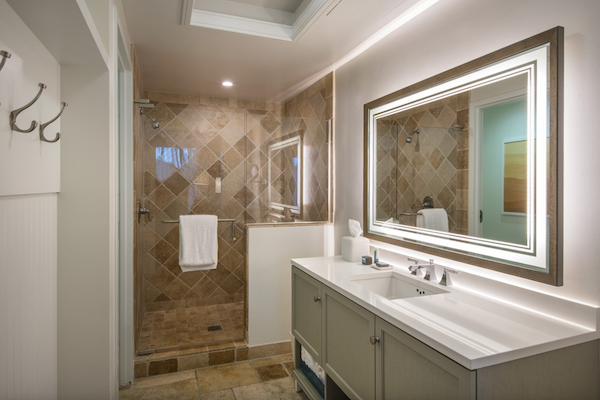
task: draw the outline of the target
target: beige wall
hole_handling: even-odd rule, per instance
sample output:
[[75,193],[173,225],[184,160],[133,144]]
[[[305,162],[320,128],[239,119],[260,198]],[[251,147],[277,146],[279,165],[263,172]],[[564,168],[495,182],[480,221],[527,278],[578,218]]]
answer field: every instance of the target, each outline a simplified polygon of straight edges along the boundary
[[580,199],[600,198],[600,186],[596,184],[600,161],[596,151],[600,146],[600,137],[590,128],[600,124],[598,91],[600,56],[600,29],[593,15],[600,15],[600,2],[579,0],[572,2],[552,0],[521,1],[513,0],[492,0],[483,2],[475,0],[456,0],[451,2],[441,1],[412,21],[397,30],[368,50],[336,71],[336,245],[338,254],[341,238],[348,234],[347,222],[349,218],[363,220],[363,193],[362,189],[363,167],[363,104],[464,63],[559,25],[565,27],[564,110],[564,286],[557,288],[518,278],[475,268],[480,274],[517,285],[600,306],[600,269],[597,265],[597,239],[600,235],[600,223],[588,210],[581,207]]

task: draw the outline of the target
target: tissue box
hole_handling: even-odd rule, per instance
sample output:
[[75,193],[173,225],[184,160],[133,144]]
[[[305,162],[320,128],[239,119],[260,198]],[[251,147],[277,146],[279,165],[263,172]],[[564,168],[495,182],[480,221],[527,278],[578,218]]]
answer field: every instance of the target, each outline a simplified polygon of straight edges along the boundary
[[342,251],[342,258],[347,261],[352,262],[361,262],[362,256],[369,254],[369,239],[361,236],[355,237],[350,236],[342,237],[341,249]]

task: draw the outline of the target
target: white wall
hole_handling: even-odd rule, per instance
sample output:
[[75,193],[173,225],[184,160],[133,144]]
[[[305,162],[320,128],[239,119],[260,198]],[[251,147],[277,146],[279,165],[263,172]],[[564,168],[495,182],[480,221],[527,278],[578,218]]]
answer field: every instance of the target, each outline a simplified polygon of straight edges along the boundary
[[[10,130],[9,113],[29,103],[39,91],[38,83],[43,83],[48,85],[38,100],[30,107],[17,117],[17,126],[22,129],[28,129],[32,121],[45,123],[54,118],[60,111],[60,66],[34,34],[5,1],[0,0],[0,49],[11,53],[12,57],[7,59],[0,75],[0,172],[0,195],[13,195],[58,192],[60,188],[60,140],[55,143],[40,142],[38,127],[28,134]],[[61,127],[60,119],[49,125],[46,131],[46,138],[53,139]]]
[[110,263],[109,240],[109,137],[107,130],[109,116],[108,91],[109,79],[107,70],[70,66],[62,66],[62,85],[63,95],[69,98],[72,105],[72,113],[63,120],[64,139],[62,151],[62,187],[58,203],[59,216],[58,223],[58,356],[59,399],[94,398],[109,398],[109,320],[109,267]]
[[249,325],[248,340],[248,346],[254,346],[291,340],[291,274],[290,259],[294,258],[323,256],[332,255],[333,249],[331,245],[333,233],[333,225],[304,226],[265,227],[256,226],[248,227],[248,321]]
[[437,4],[381,41],[364,53],[336,71],[336,206],[335,235],[336,253],[339,253],[341,237],[348,234],[347,222],[349,218],[363,220],[362,188],[363,168],[363,105],[382,96],[541,32],[559,25],[565,27],[564,138],[564,286],[559,288],[477,268],[470,268],[474,272],[513,284],[600,306],[600,277],[598,241],[600,234],[600,220],[595,214],[593,200],[582,206],[582,199],[600,199],[600,187],[597,183],[600,170],[600,136],[595,131],[600,124],[600,51],[600,26],[596,18],[600,13],[600,3],[596,0],[534,0],[525,2],[518,0],[440,0]]
[[[0,399],[57,399],[57,393],[57,193],[59,189],[60,143],[41,143],[37,129],[30,133],[11,132],[9,125],[9,112],[30,102],[38,91],[38,82],[49,85],[38,101],[18,118],[19,128],[28,128],[32,120],[43,123],[53,118],[60,110],[60,65],[45,48],[27,26],[4,0],[0,0],[0,49],[13,53],[0,72],[0,374]],[[48,137],[61,130],[60,120],[48,127]]]

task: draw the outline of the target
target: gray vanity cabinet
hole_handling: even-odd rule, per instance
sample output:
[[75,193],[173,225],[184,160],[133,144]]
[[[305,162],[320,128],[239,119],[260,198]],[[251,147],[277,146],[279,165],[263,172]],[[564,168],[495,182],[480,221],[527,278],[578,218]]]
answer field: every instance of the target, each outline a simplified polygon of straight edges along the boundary
[[325,372],[345,393],[351,400],[369,400],[375,397],[375,349],[370,340],[373,336],[375,331],[375,316],[370,312],[324,285],[323,288],[323,365]]
[[321,346],[322,342],[321,331],[321,323],[322,319],[321,312],[321,292],[322,284],[318,281],[296,268],[292,268],[292,333],[296,339],[311,355],[317,363],[322,364],[321,357]]
[[[298,344],[294,346],[299,353],[300,346],[304,347],[323,368],[331,384],[326,385],[326,400],[350,399],[354,400],[445,399],[475,399],[475,372],[466,369],[383,320],[364,308],[294,267],[292,271],[292,332]],[[310,399],[320,399],[303,374],[295,370],[295,376]]]
[[292,327],[296,349],[294,378],[311,400],[323,400],[299,368],[301,364],[299,354],[301,345],[308,350],[326,373],[325,400],[427,400],[432,399],[455,400],[493,400],[525,398],[539,400],[580,399],[600,399],[600,340],[595,340],[473,370],[469,370],[379,317],[338,292],[294,267],[292,275],[293,306]]
[[440,399],[449,400],[476,399],[476,372],[468,370],[395,327],[380,318],[376,318],[376,334],[378,339],[376,355],[376,396],[376,400],[392,399],[397,400]]
[[326,286],[323,286],[323,346],[322,359],[325,372],[351,400],[407,400],[430,399],[459,400],[476,399],[476,373],[461,366]]

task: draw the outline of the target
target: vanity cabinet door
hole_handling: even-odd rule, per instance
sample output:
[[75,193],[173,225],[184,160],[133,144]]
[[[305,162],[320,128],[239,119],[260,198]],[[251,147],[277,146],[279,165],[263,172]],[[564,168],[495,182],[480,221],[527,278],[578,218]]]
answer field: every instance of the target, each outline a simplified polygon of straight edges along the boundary
[[323,367],[326,373],[351,400],[372,400],[375,395],[375,346],[370,342],[375,333],[375,315],[331,289],[323,285]]
[[476,399],[476,372],[465,368],[383,320],[376,317],[376,330],[378,339],[376,356],[377,400],[399,400],[440,399],[449,400]]
[[321,364],[321,347],[322,341],[321,332],[322,324],[321,308],[322,286],[320,282],[293,266],[292,273],[292,332],[297,341],[310,353],[317,363]]

